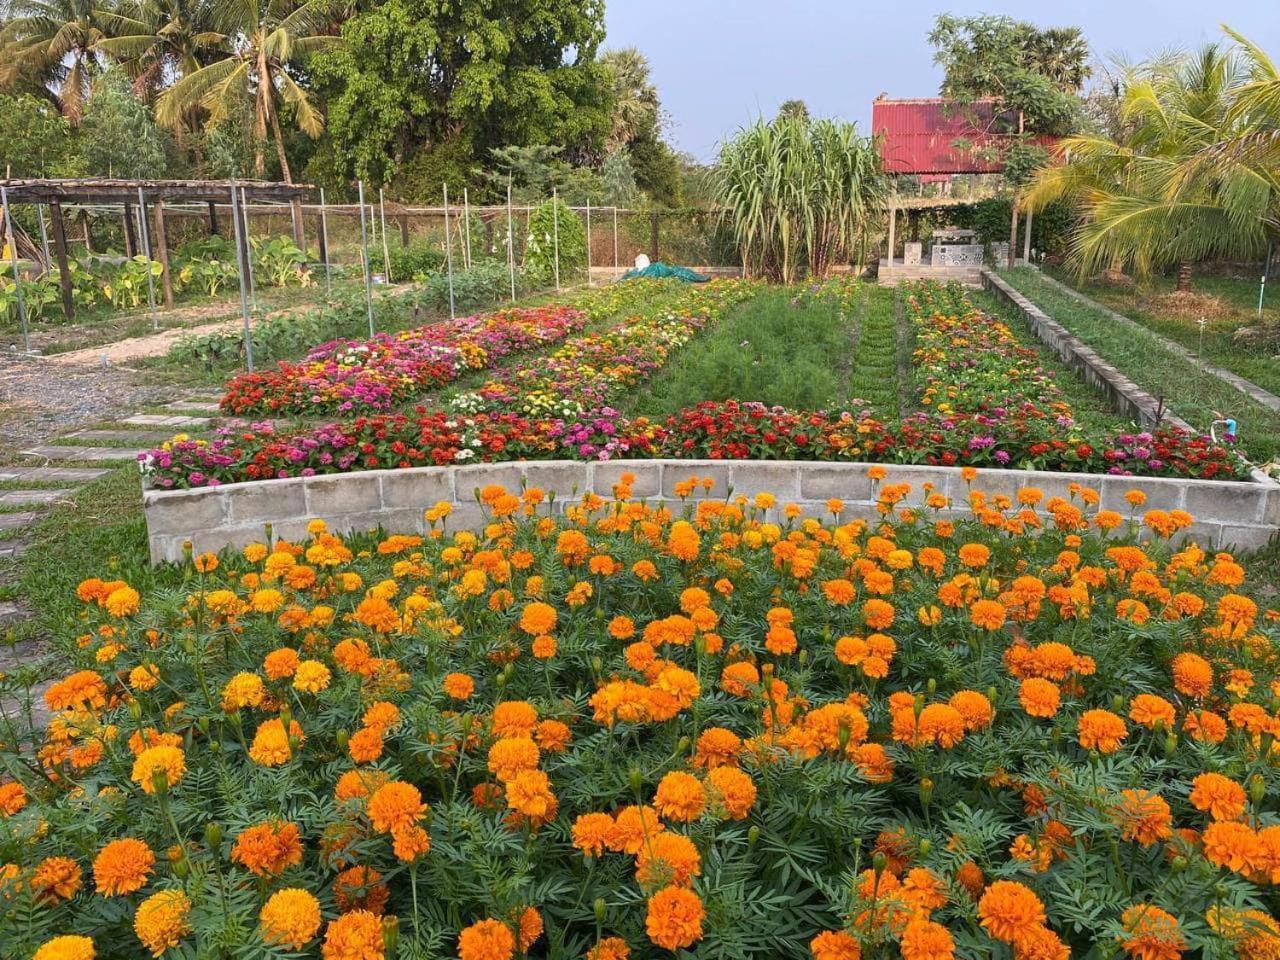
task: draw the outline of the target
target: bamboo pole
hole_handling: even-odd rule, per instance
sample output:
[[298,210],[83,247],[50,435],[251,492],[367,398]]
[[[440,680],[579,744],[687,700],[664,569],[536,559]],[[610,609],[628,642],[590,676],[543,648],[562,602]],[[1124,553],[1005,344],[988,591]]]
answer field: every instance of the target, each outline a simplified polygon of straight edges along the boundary
[[139,218],[141,226],[141,236],[145,257],[147,261],[146,268],[149,312],[153,325],[153,330],[158,329],[158,320],[155,310],[155,299],[154,280],[151,270],[151,263],[153,259],[146,213],[146,204],[142,187],[138,186],[138,200]]
[[384,271],[386,280],[389,285],[392,281],[392,277],[389,259],[389,252],[387,240],[384,189],[380,187],[379,192],[379,200],[382,238],[381,238],[384,262]]
[[233,179],[230,186],[231,199],[231,212],[237,263],[243,327],[243,340],[249,373],[254,371],[254,364],[248,295],[246,285],[245,262],[247,254],[243,240],[243,225],[238,207],[237,190]]
[[449,299],[450,317],[455,318],[456,314],[453,275],[452,248],[449,221],[449,208],[447,186],[447,181],[443,185],[445,238],[446,242],[446,263]]
[[511,301],[515,302],[516,297],[515,261],[514,256],[514,235],[512,205],[512,182],[509,174],[507,188],[507,237]]
[[368,239],[363,181],[358,180],[358,195],[360,210],[362,265],[364,276],[366,307],[370,337],[374,336],[374,326],[372,306],[371,281],[369,256],[368,251]]

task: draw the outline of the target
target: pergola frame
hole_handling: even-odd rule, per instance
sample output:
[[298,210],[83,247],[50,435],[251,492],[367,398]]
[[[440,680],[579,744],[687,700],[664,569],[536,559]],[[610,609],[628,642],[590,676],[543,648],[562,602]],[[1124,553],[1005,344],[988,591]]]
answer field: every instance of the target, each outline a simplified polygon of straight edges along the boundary
[[[133,227],[133,208],[140,208],[148,257],[153,253],[162,267],[161,277],[165,306],[173,307],[173,293],[166,233],[164,204],[203,202],[208,204],[209,233],[218,234],[217,204],[238,201],[289,203],[292,213],[292,230],[295,243],[302,247],[304,242],[301,208],[302,201],[312,188],[308,185],[261,181],[201,180],[133,180],[105,178],[78,179],[22,179],[0,180],[6,195],[5,223],[9,222],[7,204],[24,203],[49,207],[53,241],[59,273],[63,310],[68,321],[74,318],[73,288],[68,264],[69,256],[62,206],[93,205],[120,205],[124,214],[126,255],[133,256],[138,246]],[[237,258],[246,258],[248,254],[237,242]],[[151,210],[151,228],[147,229],[148,206]]]

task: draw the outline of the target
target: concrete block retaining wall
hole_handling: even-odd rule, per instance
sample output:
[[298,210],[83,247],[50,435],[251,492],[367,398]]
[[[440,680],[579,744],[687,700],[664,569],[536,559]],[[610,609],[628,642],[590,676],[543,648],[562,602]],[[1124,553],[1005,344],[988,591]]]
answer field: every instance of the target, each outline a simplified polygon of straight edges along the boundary
[[[778,461],[639,460],[598,463],[571,461],[536,461],[374,471],[243,483],[183,491],[144,490],[144,504],[152,562],[180,560],[186,540],[197,552],[233,548],[264,539],[264,524],[271,522],[275,536],[300,540],[310,519],[324,518],[336,532],[364,531],[380,527],[389,532],[407,533],[424,531],[423,511],[444,500],[453,505],[449,529],[479,529],[487,522],[474,496],[481,487],[497,483],[516,493],[525,485],[556,493],[555,510],[591,491],[608,498],[623,472],[634,474],[633,497],[679,505],[673,486],[690,477],[710,477],[716,482],[707,497],[773,492],[780,506],[795,502],[811,515],[830,518],[825,501],[837,497],[847,504],[842,518],[875,518],[875,485],[867,478],[870,464]],[[1100,492],[1102,506],[1129,514],[1123,493],[1138,488],[1148,496],[1144,509],[1185,509],[1197,519],[1191,534],[1208,549],[1254,549],[1265,545],[1280,527],[1280,486],[1273,482],[1231,482],[983,469],[972,486],[989,494],[1013,494],[1021,487],[1039,487],[1047,497],[1066,496],[1073,482]],[[925,483],[954,500],[956,514],[966,514],[968,488],[958,468],[884,464],[888,483],[911,483],[910,503],[921,503]]]

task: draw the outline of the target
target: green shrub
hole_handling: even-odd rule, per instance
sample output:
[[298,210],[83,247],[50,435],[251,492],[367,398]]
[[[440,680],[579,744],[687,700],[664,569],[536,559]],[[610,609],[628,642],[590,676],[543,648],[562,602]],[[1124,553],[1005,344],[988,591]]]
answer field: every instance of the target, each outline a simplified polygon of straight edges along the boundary
[[445,261],[445,254],[436,241],[416,240],[408,246],[391,247],[389,251],[391,277],[398,282],[424,280],[428,274],[443,268]]

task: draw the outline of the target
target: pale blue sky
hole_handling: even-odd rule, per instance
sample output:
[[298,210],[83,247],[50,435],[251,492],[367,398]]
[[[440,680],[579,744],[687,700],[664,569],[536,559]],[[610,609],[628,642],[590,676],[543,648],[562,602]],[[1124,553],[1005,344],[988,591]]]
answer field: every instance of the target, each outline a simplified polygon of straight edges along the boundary
[[1138,3],[1127,0],[1085,0],[1076,3],[1012,2],[972,6],[903,0],[875,3],[828,0],[607,0],[607,46],[636,46],[648,56],[664,107],[670,116],[670,137],[678,147],[705,161],[714,157],[717,142],[760,113],[771,115],[782,100],[804,98],[813,114],[854,119],[865,132],[869,126],[871,100],[881,92],[900,97],[936,95],[940,76],[926,38],[936,13],[1002,13],[1048,25],[1082,26],[1096,58],[1105,59],[1116,53],[1135,59],[1175,47],[1189,47],[1221,36],[1219,22],[1226,22],[1280,59],[1280,7],[1275,0],[1167,0],[1161,3]]

